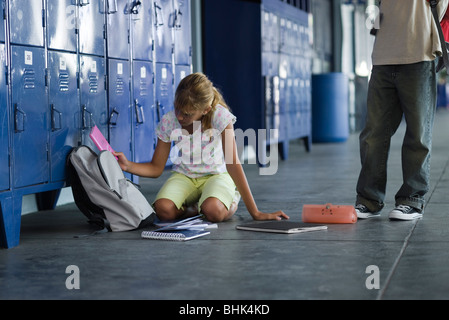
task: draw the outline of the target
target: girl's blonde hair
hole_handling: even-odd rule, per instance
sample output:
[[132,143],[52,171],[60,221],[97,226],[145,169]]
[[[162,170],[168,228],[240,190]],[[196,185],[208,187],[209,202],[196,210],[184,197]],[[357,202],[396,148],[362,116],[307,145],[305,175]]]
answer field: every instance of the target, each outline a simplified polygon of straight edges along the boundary
[[217,105],[221,105],[226,108],[229,109],[222,95],[209,79],[202,73],[193,73],[182,79],[176,90],[174,101],[174,108],[178,111],[205,111],[210,105],[211,109],[202,119],[202,131],[212,128],[212,118]]

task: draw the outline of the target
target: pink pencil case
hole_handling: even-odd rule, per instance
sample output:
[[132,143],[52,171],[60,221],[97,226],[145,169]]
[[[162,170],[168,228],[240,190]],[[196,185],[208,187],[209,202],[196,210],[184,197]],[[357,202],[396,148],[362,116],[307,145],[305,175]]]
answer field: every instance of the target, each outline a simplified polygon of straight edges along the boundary
[[[89,136],[100,151],[107,150],[111,152],[115,152],[97,126],[95,125],[91,130]],[[118,160],[117,156],[116,159]]]
[[357,223],[357,215],[354,207],[350,205],[334,205],[327,203],[328,204],[318,205],[309,204],[303,205],[302,216],[303,222],[314,223]]

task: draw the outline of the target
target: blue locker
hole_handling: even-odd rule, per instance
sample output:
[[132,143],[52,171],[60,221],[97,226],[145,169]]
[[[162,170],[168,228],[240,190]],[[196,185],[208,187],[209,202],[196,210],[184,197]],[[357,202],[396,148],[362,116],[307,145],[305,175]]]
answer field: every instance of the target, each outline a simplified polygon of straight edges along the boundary
[[173,81],[173,73],[171,64],[155,63],[155,99],[157,118],[157,123],[162,119],[163,115],[173,109],[174,94]]
[[73,147],[77,146],[80,140],[79,126],[75,125],[80,122],[78,91],[77,86],[77,57],[75,53],[70,53],[54,51],[48,51],[48,66],[49,104],[50,124],[50,150],[51,172],[51,182],[64,181],[65,177],[65,161],[68,154]]
[[132,159],[131,146],[131,118],[130,95],[130,78],[129,62],[126,60],[108,59],[108,77],[109,81],[108,85],[109,101],[109,123],[110,137],[109,142],[114,150],[121,151],[126,155],[128,159]]
[[104,40],[105,24],[104,18],[105,6],[104,0],[79,0],[79,6],[79,52],[83,54],[91,54],[100,56],[104,56],[105,46]]
[[50,49],[64,50],[65,51],[76,52],[76,23],[77,19],[76,14],[76,6],[74,0],[46,0],[47,6],[46,11],[47,15],[46,20],[47,47]]
[[265,75],[276,76],[279,72],[279,59],[278,55],[279,47],[279,18],[275,13],[264,10],[262,10],[262,17],[261,15],[262,23],[262,74]]
[[191,50],[191,25],[190,0],[174,0],[174,61],[175,65],[191,65],[192,61]]
[[289,102],[290,104],[289,89],[290,81],[287,81],[291,79],[286,79],[280,78],[279,83],[279,98],[280,96],[279,103],[279,113],[285,113],[289,111]]
[[[4,21],[1,21],[0,26],[0,43],[4,44],[5,42],[5,28]],[[2,7],[4,9],[5,9],[5,5],[4,0],[1,1]],[[3,49],[4,51],[4,48]]]
[[131,14],[131,29],[132,37],[131,35],[132,51],[132,58],[138,60],[153,61],[153,43],[154,41],[152,29],[153,27],[153,10],[154,8],[152,0],[141,1],[140,6],[132,7]]
[[156,125],[156,112],[154,100],[154,81],[153,64],[148,61],[134,61],[133,64],[133,109],[134,145],[134,158],[136,162],[147,162],[151,161],[156,141],[155,129]]
[[0,191],[9,189],[10,185],[10,177],[9,154],[9,136],[8,113],[8,106],[6,78],[6,51],[4,43],[0,43],[0,112],[0,181]]
[[91,141],[89,134],[92,127],[96,124],[107,140],[108,138],[108,117],[106,101],[105,78],[105,59],[102,57],[83,55],[79,55],[79,64],[80,100],[81,109],[80,122],[80,127],[82,131],[82,144],[90,146],[96,151],[96,147]]
[[262,29],[261,33],[262,39],[261,38],[262,61],[262,75],[272,75],[270,71],[273,68],[270,66],[271,58],[271,16],[270,12],[266,11],[262,9],[261,17],[262,21]]
[[43,9],[43,4],[41,0],[24,1],[18,0],[10,0],[9,3],[10,38],[11,43],[36,46],[44,46],[44,38],[43,19],[42,15]]
[[49,174],[48,153],[48,118],[47,105],[48,105],[45,81],[45,52],[43,48],[19,46],[11,46],[11,70],[12,104],[13,108],[12,113],[13,143],[13,178],[15,187],[20,187],[42,183],[48,181]]
[[192,69],[191,65],[175,65],[174,84],[174,91],[176,91],[176,89],[180,81],[186,76],[192,73]]
[[128,0],[115,0],[113,1],[107,1],[107,12],[107,56],[112,58],[129,59],[129,7]]
[[173,45],[173,29],[174,25],[175,17],[173,9],[173,0],[153,0],[153,12],[154,38],[155,46],[154,44],[155,57],[155,61],[161,63],[172,63]]

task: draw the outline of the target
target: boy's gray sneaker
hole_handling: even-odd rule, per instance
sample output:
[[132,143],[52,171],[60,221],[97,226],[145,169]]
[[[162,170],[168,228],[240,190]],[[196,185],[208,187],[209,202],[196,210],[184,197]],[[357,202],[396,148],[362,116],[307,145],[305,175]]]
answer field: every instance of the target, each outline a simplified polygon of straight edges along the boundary
[[396,220],[413,220],[422,218],[423,214],[415,208],[405,205],[397,205],[389,214],[389,219]]
[[355,207],[355,209],[358,219],[365,219],[373,217],[377,217],[380,216],[380,211],[375,212],[371,212],[365,205],[361,204],[357,204]]

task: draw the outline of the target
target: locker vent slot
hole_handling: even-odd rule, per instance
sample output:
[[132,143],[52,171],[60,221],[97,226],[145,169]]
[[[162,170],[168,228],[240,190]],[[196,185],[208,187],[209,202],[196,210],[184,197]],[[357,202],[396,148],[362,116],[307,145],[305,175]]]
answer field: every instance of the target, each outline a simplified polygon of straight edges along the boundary
[[140,81],[139,89],[140,91],[140,96],[147,96],[148,92],[146,91],[148,91],[147,84],[146,80],[141,78]]
[[35,73],[34,69],[26,68],[25,67],[23,77],[24,89],[35,89],[35,82],[36,80]]
[[97,93],[98,89],[98,78],[96,74],[90,74],[88,78],[89,78],[89,92],[92,93]]
[[59,75],[59,91],[64,92],[68,91],[69,89],[69,76],[68,72],[61,71]]
[[116,94],[119,95],[123,95],[124,91],[125,91],[124,88],[124,83],[123,78],[119,77],[117,77],[116,80]]

